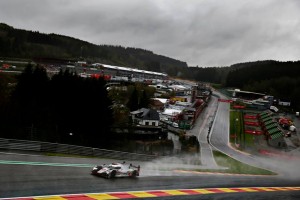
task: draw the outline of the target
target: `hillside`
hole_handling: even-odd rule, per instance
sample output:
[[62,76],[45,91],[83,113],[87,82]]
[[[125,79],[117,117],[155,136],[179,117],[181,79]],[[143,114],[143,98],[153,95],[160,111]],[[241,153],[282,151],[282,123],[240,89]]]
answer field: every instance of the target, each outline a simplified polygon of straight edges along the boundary
[[270,60],[234,64],[229,67],[211,67],[207,68],[197,67],[187,67],[187,63],[157,54],[147,50],[136,48],[117,46],[101,45],[97,45],[71,37],[54,34],[48,34],[18,29],[16,29],[6,24],[0,23],[0,58],[8,57],[29,59],[40,58],[50,58],[70,60],[78,60],[83,59],[89,62],[97,62],[114,65],[121,66],[133,67],[146,70],[161,72],[165,72],[169,75],[192,80],[216,83],[220,83],[224,86],[237,88],[270,94],[280,98],[290,98],[293,102],[293,107],[299,107],[300,103],[300,61],[291,62],[282,62]]
[[231,68],[226,79],[226,87],[234,87],[251,91],[264,93],[269,94],[281,99],[287,99],[292,101],[292,107],[296,109],[300,109],[300,61],[278,62],[280,61],[256,61],[258,62],[243,63],[229,67]]
[[300,61],[295,61],[283,62],[271,60],[264,61],[260,61],[241,63],[235,64],[228,67],[215,67],[205,68],[191,67],[183,69],[183,77],[192,80],[208,82],[221,84],[225,87],[237,88],[272,95],[276,98],[288,100],[292,101],[292,108],[299,110],[300,108]]
[[259,81],[275,79],[282,78],[280,77],[299,78],[300,76],[300,61],[295,62],[289,61],[291,62],[268,61],[259,61],[255,62],[241,64],[238,64],[231,66],[231,71],[228,75],[227,80],[227,86],[243,87],[243,86],[248,84],[252,81]]
[[100,45],[91,44],[91,43],[74,38],[66,36],[54,34],[47,34],[31,31],[16,29],[6,24],[0,23],[0,57],[14,57],[32,59],[38,57],[42,57],[73,60],[84,59],[91,62],[98,62],[122,66],[131,66],[142,69],[174,74],[174,68],[178,68],[178,69],[187,67],[187,63],[164,56],[155,54],[150,51],[142,49],[118,46]]

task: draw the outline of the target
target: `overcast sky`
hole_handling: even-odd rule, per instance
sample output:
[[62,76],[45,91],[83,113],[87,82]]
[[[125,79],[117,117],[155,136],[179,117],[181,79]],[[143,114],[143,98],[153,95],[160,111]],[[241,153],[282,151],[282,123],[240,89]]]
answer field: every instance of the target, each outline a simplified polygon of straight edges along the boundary
[[214,66],[227,66],[235,63],[270,59],[283,61],[290,60],[300,60],[300,0],[163,0],[0,0],[0,21],[16,28],[37,31],[45,33],[55,33],[70,36],[96,44],[120,45],[126,47],[135,47],[150,50],[157,54],[163,55],[187,62],[189,66],[209,67]]

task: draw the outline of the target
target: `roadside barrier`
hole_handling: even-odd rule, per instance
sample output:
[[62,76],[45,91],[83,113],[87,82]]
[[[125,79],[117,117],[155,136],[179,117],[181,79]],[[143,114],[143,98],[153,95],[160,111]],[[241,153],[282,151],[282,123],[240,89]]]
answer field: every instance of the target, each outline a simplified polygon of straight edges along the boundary
[[142,154],[126,152],[116,151],[112,150],[102,149],[72,145],[62,144],[56,143],[52,143],[36,141],[20,140],[12,139],[0,138],[0,150],[12,150],[29,151],[49,153],[68,154],[73,155],[88,156],[95,157],[108,158],[124,160],[135,160],[146,161],[155,159],[158,156],[152,155]]

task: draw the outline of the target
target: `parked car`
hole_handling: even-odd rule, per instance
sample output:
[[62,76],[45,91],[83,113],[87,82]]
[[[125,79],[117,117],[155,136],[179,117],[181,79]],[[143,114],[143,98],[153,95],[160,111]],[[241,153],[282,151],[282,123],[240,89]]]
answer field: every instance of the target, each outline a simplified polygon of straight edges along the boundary
[[179,127],[178,123],[174,122],[172,124],[173,127],[178,128]]
[[275,106],[270,106],[270,110],[276,113],[280,110]]

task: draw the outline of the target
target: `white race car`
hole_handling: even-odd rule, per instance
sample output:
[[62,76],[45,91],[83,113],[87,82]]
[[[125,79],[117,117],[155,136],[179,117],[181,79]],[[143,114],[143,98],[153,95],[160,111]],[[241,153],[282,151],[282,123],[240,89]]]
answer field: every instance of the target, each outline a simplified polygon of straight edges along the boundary
[[135,177],[139,176],[140,170],[140,166],[135,166],[131,164],[127,165],[124,161],[123,163],[112,163],[108,165],[105,164],[101,165],[94,166],[91,172],[92,175],[96,175],[109,179],[109,178],[122,177]]

